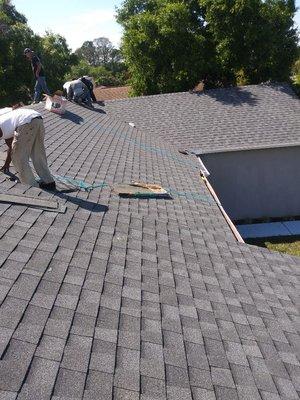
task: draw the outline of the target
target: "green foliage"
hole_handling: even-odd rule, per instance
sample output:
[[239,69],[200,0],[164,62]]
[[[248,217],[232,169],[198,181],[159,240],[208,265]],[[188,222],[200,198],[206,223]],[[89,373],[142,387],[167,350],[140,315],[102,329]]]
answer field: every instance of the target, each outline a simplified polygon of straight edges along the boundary
[[122,5],[121,7],[117,8],[117,22],[125,27],[128,21],[129,22],[132,16],[140,15],[145,12],[153,13],[156,11],[157,7],[157,0],[125,0]]
[[246,242],[250,244],[262,247],[268,248],[270,250],[290,254],[294,256],[300,256],[300,236],[295,236],[293,237],[289,236],[287,237],[275,237],[267,239],[248,239]]
[[93,41],[85,41],[81,47],[74,52],[80,59],[85,61],[92,66],[104,66],[109,68],[110,64],[114,64],[118,63],[123,65],[121,54],[119,50],[114,48],[112,44],[109,39],[104,37],[94,39]]
[[41,49],[42,57],[42,61],[45,66],[45,70],[47,79],[49,85],[53,91],[60,89],[65,81],[64,77],[66,73],[70,71],[72,66],[78,62],[78,57],[74,54],[72,54],[66,42],[65,38],[60,35],[49,32],[48,31],[41,41],[42,48]]
[[[143,10],[140,14],[135,14],[124,22],[125,30],[122,49],[132,77],[131,82],[134,94],[150,94],[185,90],[199,82],[206,69],[209,58],[210,50],[204,35],[204,29],[200,22],[195,19],[188,4],[177,1],[156,1],[156,11]],[[150,4],[154,8],[154,1]]]
[[92,66],[85,61],[81,59],[78,64],[71,67],[70,71],[66,74],[65,79],[66,81],[69,80],[77,79],[78,77],[86,75],[92,77],[96,85],[115,86],[120,86],[126,82],[126,78],[122,72],[115,73],[103,66]]
[[292,74],[296,76],[299,75],[300,75],[300,57],[294,64],[292,68]]
[[33,45],[37,45],[39,42],[39,38],[24,24],[17,23],[11,27],[1,42],[1,49],[5,49],[3,53],[1,51],[0,62],[0,80],[1,94],[0,101],[1,105],[9,104],[20,99],[27,101],[30,97],[30,89],[33,85],[33,78],[31,68],[29,68],[23,54],[24,48]]
[[284,81],[289,79],[291,67],[297,55],[297,33],[293,26],[293,18],[295,11],[295,2],[291,0],[129,0],[125,0],[118,10],[118,21],[124,28],[122,50],[131,75],[134,94],[147,94],[191,89],[195,83],[204,80],[208,86],[221,86],[241,84],[254,84],[269,80]]
[[43,37],[37,35],[27,26],[26,19],[22,14],[18,13],[9,0],[0,0],[0,46],[1,50],[0,55],[0,106],[11,104],[21,100],[27,102],[31,100],[35,80],[34,79],[30,64],[23,54],[24,48],[28,47],[34,49],[40,58],[45,68],[48,86],[53,91],[61,87],[64,80],[64,76],[70,69],[71,65],[77,62],[77,57],[73,55],[68,47],[64,38],[59,35],[48,33]]
[[[80,60],[80,63],[72,68],[71,73],[66,75],[69,77],[73,77],[85,75],[93,76],[95,83],[101,85],[109,85],[116,86],[125,84],[127,79],[126,74],[127,71],[120,50],[113,47],[112,43],[106,37],[101,37],[91,41],[87,41],[78,49],[74,52]],[[78,74],[79,70],[82,74]]]
[[27,20],[25,16],[17,11],[14,6],[11,2],[10,0],[0,0],[0,21],[9,25],[11,25],[17,23],[26,24]]
[[75,53],[78,57],[81,60],[85,60],[89,65],[93,66],[97,65],[97,56],[95,47],[93,41],[85,41],[81,47],[75,51]]

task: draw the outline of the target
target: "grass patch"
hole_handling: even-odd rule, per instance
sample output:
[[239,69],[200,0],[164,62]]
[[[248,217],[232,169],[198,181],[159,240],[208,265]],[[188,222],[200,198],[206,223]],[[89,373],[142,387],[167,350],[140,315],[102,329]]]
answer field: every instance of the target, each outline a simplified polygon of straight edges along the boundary
[[267,238],[259,239],[247,239],[246,242],[254,245],[267,248],[270,250],[281,252],[300,257],[300,236],[288,236],[286,237]]

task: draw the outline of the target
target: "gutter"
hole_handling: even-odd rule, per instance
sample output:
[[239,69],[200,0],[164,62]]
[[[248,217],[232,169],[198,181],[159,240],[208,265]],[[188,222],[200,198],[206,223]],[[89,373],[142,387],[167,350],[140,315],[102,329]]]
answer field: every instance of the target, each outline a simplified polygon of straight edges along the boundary
[[[207,179],[207,177],[209,173],[205,167],[205,170],[200,169],[200,173],[201,177],[208,189],[218,206],[220,210],[231,230],[236,239],[239,243],[245,243],[243,239],[228,215],[224,209],[222,205],[213,188]],[[203,165],[202,161],[198,158],[201,165],[202,166]]]

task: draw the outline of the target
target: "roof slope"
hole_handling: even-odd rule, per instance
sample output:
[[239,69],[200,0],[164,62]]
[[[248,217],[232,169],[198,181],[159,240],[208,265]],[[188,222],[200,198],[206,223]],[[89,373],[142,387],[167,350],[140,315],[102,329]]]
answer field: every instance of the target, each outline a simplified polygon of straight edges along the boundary
[[161,137],[176,143],[178,147],[183,147],[199,154],[210,152],[284,146],[300,145],[300,101],[288,85],[277,85],[265,84],[223,89],[208,90],[200,93],[178,93],[158,95],[106,102],[105,110],[108,114],[133,123],[145,132],[151,133],[155,132]]
[[96,111],[91,111],[72,105],[64,118],[49,113],[45,115],[47,152],[52,172],[92,182],[129,182],[133,179],[159,183],[173,190],[174,200],[122,199],[112,193],[111,187],[98,188],[89,193],[81,192],[52,194],[1,179],[1,190],[10,193],[23,193],[48,198],[54,197],[68,206],[65,215],[18,206],[0,205],[1,260],[0,281],[0,399],[107,400],[129,400],[270,399],[297,399],[299,395],[299,292],[300,259],[237,243],[223,218],[199,177],[198,163],[194,157],[182,156],[167,142]]

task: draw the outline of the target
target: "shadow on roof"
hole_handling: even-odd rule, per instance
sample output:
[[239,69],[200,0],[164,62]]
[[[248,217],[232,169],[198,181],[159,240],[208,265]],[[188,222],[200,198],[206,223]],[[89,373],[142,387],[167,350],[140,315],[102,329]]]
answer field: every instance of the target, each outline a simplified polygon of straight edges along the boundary
[[[104,109],[99,108],[96,108],[92,109],[92,111],[97,112],[102,114],[106,114],[106,111],[102,110]],[[103,103],[101,104],[99,103],[101,102],[97,103],[98,104],[103,106],[104,104]]]
[[61,115],[62,120],[63,119],[67,119],[77,124],[79,124],[85,120],[80,116],[68,110],[66,110],[64,114]]
[[[80,105],[80,106],[91,111],[96,112],[103,114],[107,114],[105,113],[107,112],[102,109],[97,107],[97,109],[95,106],[92,108],[87,105],[83,104]],[[94,103],[95,104],[102,106],[104,106],[104,103],[101,101],[96,101],[98,102]]]
[[217,101],[225,105],[238,106],[245,104],[251,106],[255,106],[257,102],[257,97],[252,93],[243,87],[244,88],[237,87],[232,88],[216,89],[209,90],[196,95],[199,96],[205,95],[213,98]]
[[67,201],[79,206],[79,207],[92,212],[99,213],[105,213],[108,211],[108,207],[105,205],[100,204],[72,196],[69,195],[70,191],[64,191],[60,192],[58,191],[54,193],[54,196],[67,200]]

